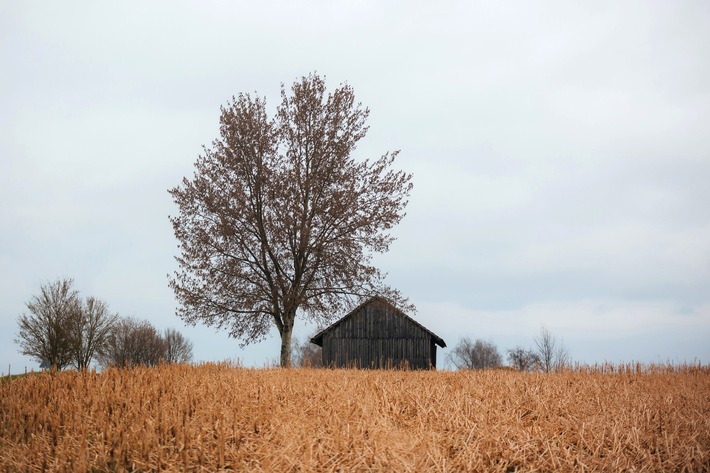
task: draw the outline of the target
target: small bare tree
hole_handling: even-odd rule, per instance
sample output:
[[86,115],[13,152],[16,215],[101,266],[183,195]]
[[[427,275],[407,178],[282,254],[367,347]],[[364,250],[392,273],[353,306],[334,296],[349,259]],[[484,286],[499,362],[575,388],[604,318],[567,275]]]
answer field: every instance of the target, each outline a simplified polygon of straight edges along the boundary
[[15,341],[20,347],[20,353],[31,357],[41,363],[45,363],[54,370],[60,370],[71,364],[73,356],[71,340],[71,322],[80,317],[81,305],[78,293],[73,287],[73,279],[65,278],[52,282],[43,284],[38,295],[34,295],[26,305],[28,312],[20,315],[18,319],[19,330],[18,337]]
[[102,367],[112,366],[125,367],[137,365],[156,366],[165,358],[165,342],[153,325],[146,321],[139,321],[133,318],[122,318],[115,325],[108,336],[107,341],[99,356],[99,362]]
[[537,356],[541,369],[546,372],[550,372],[562,368],[568,364],[569,360],[569,353],[562,340],[556,339],[549,330],[542,326],[539,335],[534,340],[537,350]]
[[81,305],[81,309],[70,319],[69,339],[71,348],[72,364],[79,370],[88,368],[91,362],[106,344],[110,332],[118,319],[118,315],[110,313],[108,306],[104,301],[89,296]]
[[138,342],[139,350],[132,364],[141,364],[147,366],[154,367],[165,361],[165,341],[157,329],[147,321],[142,321],[134,331],[134,339]]
[[163,337],[165,351],[164,356],[166,363],[187,363],[191,361],[193,356],[193,344],[177,330],[172,328],[170,328],[165,330]]
[[518,370],[523,371],[535,371],[540,364],[538,354],[532,350],[518,346],[512,349],[507,350],[509,363]]
[[292,347],[293,352],[292,357],[293,365],[297,367],[309,367],[318,368],[322,367],[322,348],[314,343],[310,342],[310,337],[306,337],[302,343],[298,339],[294,340]]
[[263,339],[275,325],[281,337],[280,365],[287,368],[291,363],[291,340],[296,314],[309,320],[325,322],[363,297],[379,294],[401,306],[406,305],[400,294],[384,285],[384,276],[371,262],[373,254],[386,252],[393,239],[388,231],[402,219],[412,185],[411,175],[392,169],[397,152],[386,154],[377,159],[356,161],[351,155],[359,141],[366,135],[368,110],[356,102],[352,88],[344,85],[327,95],[324,81],[315,73],[294,83],[289,94],[282,85],[281,102],[273,119],[268,117],[265,100],[242,93],[221,110],[219,139],[196,160],[194,176],[169,191],[178,207],[180,215],[170,218],[179,246],[178,269],[169,282],[179,302],[178,315],[188,324],[202,323],[228,329],[230,336],[241,339],[243,345]]
[[502,358],[495,344],[478,339],[474,342],[468,337],[463,337],[448,355],[448,361],[457,369],[462,369],[475,370],[492,368],[502,365]]

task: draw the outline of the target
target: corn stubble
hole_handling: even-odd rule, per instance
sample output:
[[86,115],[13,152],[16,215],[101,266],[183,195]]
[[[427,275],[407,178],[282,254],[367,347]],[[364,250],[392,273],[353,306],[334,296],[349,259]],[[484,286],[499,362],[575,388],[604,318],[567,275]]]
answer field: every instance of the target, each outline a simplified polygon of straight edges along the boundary
[[548,471],[556,470],[653,471],[710,471],[710,369],[696,366],[641,368],[631,366],[580,368],[549,374],[506,371],[460,372],[434,372],[294,369],[244,369],[226,364],[207,364],[198,366],[176,365],[155,368],[111,369],[101,373],[81,372],[42,373],[0,383],[0,470],[5,471],[205,471],[228,470],[269,471],[341,471],[364,470],[419,471]]

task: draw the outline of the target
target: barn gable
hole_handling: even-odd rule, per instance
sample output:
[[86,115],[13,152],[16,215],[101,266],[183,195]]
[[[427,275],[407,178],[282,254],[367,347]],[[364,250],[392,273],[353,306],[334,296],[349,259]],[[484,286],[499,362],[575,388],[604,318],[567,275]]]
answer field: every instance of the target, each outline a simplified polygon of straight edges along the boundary
[[436,346],[445,347],[445,342],[439,337],[405,314],[383,298],[375,297],[369,299],[338,321],[314,336],[310,341],[322,347],[323,366],[374,368],[404,366],[417,369],[428,369],[436,366]]

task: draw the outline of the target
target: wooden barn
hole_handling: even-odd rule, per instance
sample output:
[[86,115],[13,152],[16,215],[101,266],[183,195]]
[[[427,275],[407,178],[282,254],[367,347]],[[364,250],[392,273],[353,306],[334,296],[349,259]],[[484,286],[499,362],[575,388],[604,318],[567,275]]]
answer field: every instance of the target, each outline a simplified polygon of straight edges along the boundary
[[314,336],[310,342],[322,347],[322,356],[323,366],[332,367],[382,368],[391,367],[405,367],[411,369],[430,369],[436,367],[436,347],[446,347],[444,340],[415,321],[384,299],[379,297],[372,297],[338,321]]

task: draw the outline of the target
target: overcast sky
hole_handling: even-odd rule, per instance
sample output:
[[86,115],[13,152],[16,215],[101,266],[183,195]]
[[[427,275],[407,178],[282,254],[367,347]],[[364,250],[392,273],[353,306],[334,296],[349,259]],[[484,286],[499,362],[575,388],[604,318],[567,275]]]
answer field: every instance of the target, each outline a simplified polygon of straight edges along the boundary
[[[176,302],[167,284],[177,250],[168,216],[177,214],[167,190],[189,174],[202,148],[218,136],[219,107],[240,92],[258,92],[274,111],[281,86],[317,70],[331,89],[344,81],[353,86],[357,98],[371,109],[369,133],[355,152],[358,158],[376,158],[388,150],[402,149],[397,166],[415,175],[408,214],[395,231],[398,240],[375,262],[389,274],[388,281],[419,307],[415,318],[453,346],[463,334],[492,341],[503,351],[516,345],[531,346],[542,324],[564,341],[575,361],[710,362],[710,4],[706,2],[410,2],[356,1],[266,2],[20,2],[0,0],[0,372],[37,368],[37,362],[17,354],[17,317],[42,283],[71,276],[82,295],[103,298],[115,312],[151,321],[158,328],[176,327],[193,341],[196,360],[241,359],[246,365],[261,366],[279,358],[278,333],[264,342],[241,349],[238,342],[205,326],[185,327],[175,313]],[[314,328],[298,324],[295,335],[303,340]]]

